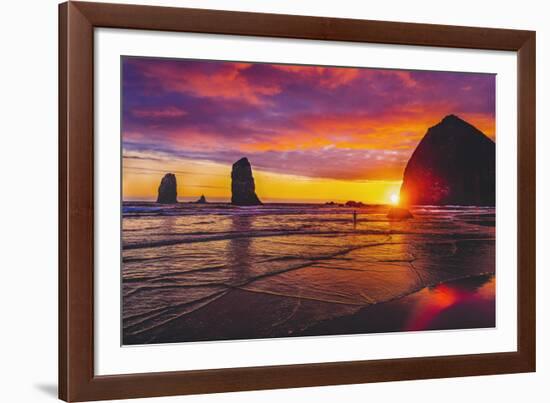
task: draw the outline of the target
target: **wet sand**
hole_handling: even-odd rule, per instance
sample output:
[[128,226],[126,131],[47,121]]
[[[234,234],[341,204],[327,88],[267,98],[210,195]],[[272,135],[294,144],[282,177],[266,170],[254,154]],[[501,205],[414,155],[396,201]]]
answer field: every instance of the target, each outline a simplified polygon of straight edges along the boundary
[[382,333],[390,332],[490,328],[495,327],[495,277],[491,275],[483,275],[439,284],[435,286],[425,288],[418,292],[389,302],[377,304],[363,309],[356,314],[328,321],[315,325],[304,331],[301,335],[335,334]]
[[[162,327],[157,327],[134,336],[127,336],[124,340],[124,344],[171,343],[181,341],[183,334],[186,341],[231,340],[296,336],[312,336],[434,330],[485,328],[495,327],[495,277],[491,275],[483,275],[448,282],[424,288],[417,292],[391,301],[371,305],[346,315],[346,311],[352,312],[354,308],[343,304],[335,304],[319,301],[234,289],[216,300]],[[336,317],[308,326],[304,326],[315,312],[325,312],[330,309]]]

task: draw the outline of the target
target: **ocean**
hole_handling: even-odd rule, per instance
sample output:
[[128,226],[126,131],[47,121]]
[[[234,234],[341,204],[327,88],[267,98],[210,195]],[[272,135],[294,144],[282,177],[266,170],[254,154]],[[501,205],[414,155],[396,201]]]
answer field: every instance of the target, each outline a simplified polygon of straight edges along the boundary
[[[122,209],[122,310],[123,344],[134,344],[284,337],[290,336],[481,327],[494,327],[495,245],[495,209],[491,207],[428,206],[411,208],[414,219],[393,222],[386,217],[390,206],[368,206],[357,208],[316,204],[268,204],[252,207],[239,207],[221,203],[162,205],[144,202],[124,202]],[[432,311],[437,302],[437,316],[431,319],[421,315]],[[423,317],[421,322],[414,322],[414,317]]]

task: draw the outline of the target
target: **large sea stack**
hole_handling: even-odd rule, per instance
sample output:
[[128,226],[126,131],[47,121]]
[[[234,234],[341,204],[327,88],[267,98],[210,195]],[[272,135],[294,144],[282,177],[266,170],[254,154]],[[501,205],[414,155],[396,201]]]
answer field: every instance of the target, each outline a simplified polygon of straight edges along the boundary
[[454,115],[448,115],[440,123],[430,128],[416,148],[405,168],[400,198],[403,205],[464,205],[495,206],[495,143],[475,127]]
[[233,205],[246,206],[260,205],[262,204],[255,192],[255,185],[253,176],[251,166],[247,158],[242,158],[232,165],[231,179],[232,177],[232,197],[231,201]]
[[177,184],[175,175],[171,173],[167,173],[162,179],[158,189],[157,203],[169,204],[173,204],[177,203]]

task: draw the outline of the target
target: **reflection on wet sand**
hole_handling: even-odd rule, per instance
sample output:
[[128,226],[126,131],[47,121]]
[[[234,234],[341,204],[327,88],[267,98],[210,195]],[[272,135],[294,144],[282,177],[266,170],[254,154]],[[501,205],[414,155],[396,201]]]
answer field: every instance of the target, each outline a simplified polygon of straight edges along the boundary
[[419,292],[408,297],[414,305],[410,316],[403,330],[415,331],[429,329],[442,329],[462,327],[484,327],[484,322],[494,327],[495,315],[495,277],[491,275],[468,278],[463,280],[440,284],[424,289]]
[[495,327],[495,277],[491,275],[483,275],[440,284],[424,288],[418,292],[392,301],[365,308],[353,315],[318,324],[308,329],[303,335],[372,333],[391,332],[479,328]]

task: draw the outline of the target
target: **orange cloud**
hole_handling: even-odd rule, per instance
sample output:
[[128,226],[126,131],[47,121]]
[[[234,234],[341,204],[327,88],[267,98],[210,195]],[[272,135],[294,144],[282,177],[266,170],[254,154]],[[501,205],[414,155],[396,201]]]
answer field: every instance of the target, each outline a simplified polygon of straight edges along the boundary
[[[411,153],[418,142],[424,135],[428,128],[438,123],[442,117],[454,112],[453,105],[439,103],[435,105],[426,105],[408,106],[398,111],[392,111],[374,116],[359,114],[304,115],[297,118],[295,128],[282,131],[268,141],[251,143],[244,145],[245,150],[253,151],[309,149],[331,146],[356,149],[392,149],[396,150],[409,149]],[[488,136],[494,139],[495,125],[492,114],[472,113],[459,114]]]

